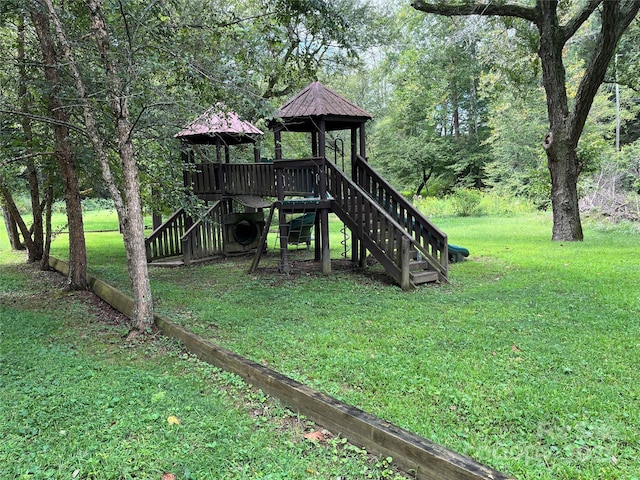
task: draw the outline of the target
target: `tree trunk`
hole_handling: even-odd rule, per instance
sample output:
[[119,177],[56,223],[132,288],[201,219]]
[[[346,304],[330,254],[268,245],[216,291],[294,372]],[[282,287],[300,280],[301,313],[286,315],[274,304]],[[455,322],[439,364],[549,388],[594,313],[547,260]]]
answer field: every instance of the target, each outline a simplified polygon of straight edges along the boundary
[[4,220],[5,225],[10,244],[12,250],[24,250],[25,246],[20,240],[17,224],[5,202],[5,201],[0,202],[0,206]]
[[104,147],[104,142],[97,127],[96,116],[89,100],[85,84],[81,76],[63,26],[50,0],[44,0],[56,30],[58,40],[74,81],[83,110],[86,129],[101,168],[104,181],[113,199],[117,211],[127,259],[127,266],[133,294],[134,303],[132,317],[135,329],[139,332],[146,331],[153,323],[153,305],[146,258],[142,204],[140,193],[139,175],[132,138],[132,124],[128,107],[128,100],[121,80],[110,54],[111,41],[104,18],[101,0],[90,0],[86,2],[91,20],[91,25],[106,76],[106,91],[111,103],[111,108],[116,128],[116,137],[123,183],[123,193],[118,189]]
[[49,270],[50,266],[49,262],[50,256],[50,249],[52,238],[52,207],[54,196],[52,179],[48,178],[46,183],[44,215],[45,227],[45,238],[42,258],[40,265],[41,270]]
[[86,269],[87,265],[82,209],[79,191],[79,182],[70,142],[69,129],[69,116],[66,110],[59,100],[57,95],[63,82],[58,69],[58,59],[48,17],[38,6],[28,1],[30,13],[39,41],[43,57],[45,79],[49,87],[48,106],[51,116],[56,121],[53,125],[55,149],[55,157],[59,167],[63,181],[65,202],[69,233],[69,273],[67,279],[68,287],[72,289],[87,289]]
[[576,149],[579,136],[573,139],[570,133],[568,98],[566,88],[566,75],[563,62],[563,51],[565,43],[558,20],[557,11],[557,2],[541,2],[541,15],[539,25],[540,38],[539,55],[542,67],[543,83],[546,93],[548,117],[550,125],[550,130],[543,143],[551,176],[553,221],[552,239],[556,241],[583,241],[583,235],[578,204],[577,182],[579,174],[578,159]]
[[91,18],[91,24],[107,79],[107,92],[111,100],[112,112],[116,122],[116,137],[118,145],[124,188],[123,196],[126,200],[126,205],[119,214],[127,258],[128,268],[134,298],[133,317],[135,328],[139,331],[146,331],[153,323],[153,304],[146,257],[142,203],[140,192],[139,173],[132,137],[132,125],[127,96],[124,86],[119,76],[117,68],[110,55],[110,39],[103,13],[101,0],[87,0],[87,5]]
[[[31,158],[28,158],[26,163],[30,193],[32,216],[33,220],[31,237],[32,243],[28,251],[28,262],[33,263],[42,260],[44,238],[43,231],[42,213],[40,205],[40,197],[38,173],[35,163]],[[28,82],[25,65],[26,64],[24,30],[24,17],[21,15],[19,19],[17,41],[18,67],[20,80],[18,88],[18,94],[21,100],[21,108],[23,113],[28,114],[30,110],[30,103],[27,88]],[[20,121],[22,128],[26,145],[29,150],[33,147],[33,133],[30,119],[28,115],[22,115]]]
[[456,79],[453,77],[450,84],[451,92],[451,100],[453,112],[452,125],[453,134],[456,141],[460,140],[460,118],[459,103],[458,88]]
[[579,174],[579,165],[576,150],[562,129],[555,128],[555,135],[550,133],[545,140],[544,146],[546,150],[552,185],[552,198],[553,224],[552,239],[556,241],[583,241],[583,232],[580,219],[579,204],[577,185]]
[[[20,232],[24,240],[24,244],[28,251],[33,250],[33,244],[30,232],[19,211],[11,193],[0,179],[0,193],[4,199],[4,204],[8,212],[9,219]],[[15,233],[16,237],[17,239],[17,233]]]
[[33,222],[31,238],[32,238],[32,247],[28,252],[28,260],[30,264],[42,260],[44,244],[44,238],[42,212],[40,204],[40,193],[38,175],[37,169],[33,161],[29,160],[27,163],[27,167],[30,189],[31,206],[32,212]]
[[433,173],[433,166],[430,170],[428,174],[427,175],[426,168],[422,167],[422,178],[420,183],[416,189],[416,196],[420,196],[423,189],[425,188],[428,181],[431,177]]

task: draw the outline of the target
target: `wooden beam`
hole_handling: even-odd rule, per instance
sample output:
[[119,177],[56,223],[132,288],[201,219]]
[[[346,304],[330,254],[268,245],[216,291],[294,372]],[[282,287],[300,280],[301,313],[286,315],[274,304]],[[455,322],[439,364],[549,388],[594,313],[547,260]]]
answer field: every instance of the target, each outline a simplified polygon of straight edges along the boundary
[[410,280],[410,257],[411,249],[410,240],[404,236],[401,241],[400,257],[401,273],[401,279],[400,283],[402,290],[406,291],[411,289],[412,286]]

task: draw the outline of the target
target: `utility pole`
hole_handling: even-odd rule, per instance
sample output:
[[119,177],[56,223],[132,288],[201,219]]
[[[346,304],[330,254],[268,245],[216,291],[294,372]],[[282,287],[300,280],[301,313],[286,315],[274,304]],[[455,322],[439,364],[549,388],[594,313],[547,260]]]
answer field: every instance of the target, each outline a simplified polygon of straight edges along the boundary
[[619,54],[615,53],[615,65],[614,63],[615,70],[615,86],[616,108],[616,145],[616,151],[619,152],[620,150],[620,96],[619,86],[618,79],[618,60]]

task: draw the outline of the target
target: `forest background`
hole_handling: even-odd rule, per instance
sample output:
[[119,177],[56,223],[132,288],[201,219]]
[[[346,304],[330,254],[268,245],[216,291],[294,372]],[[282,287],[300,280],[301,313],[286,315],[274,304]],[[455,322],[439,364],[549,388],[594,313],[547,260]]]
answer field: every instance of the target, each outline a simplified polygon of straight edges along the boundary
[[[530,202],[537,209],[551,208],[550,175],[542,142],[550,128],[538,54],[539,32],[531,23],[510,17],[424,15],[406,2],[351,0],[280,0],[271,2],[179,0],[169,2],[101,1],[1,0],[0,57],[4,66],[0,74],[0,177],[3,218],[15,249],[25,243],[31,261],[47,262],[48,212],[63,200],[70,221],[70,287],[85,287],[81,212],[80,201],[110,199],[118,210],[129,261],[132,284],[147,276],[142,255],[134,249],[140,245],[139,207],[168,214],[183,205],[196,212],[199,206],[184,193],[179,142],[172,136],[209,106],[221,103],[262,128],[280,104],[315,78],[374,114],[367,133],[369,161],[408,196],[455,197],[473,205],[481,192]],[[579,192],[581,210],[610,220],[637,221],[640,213],[640,74],[640,23],[635,17],[619,43],[578,144],[580,168]],[[597,14],[584,22],[563,49],[569,100],[576,94],[601,27]],[[140,308],[138,328],[148,325],[153,306],[144,281],[132,290]],[[555,1],[561,21],[596,2]],[[309,141],[301,136],[298,146],[289,147],[284,156],[306,155]],[[262,157],[273,158],[273,142],[268,133],[262,145]],[[250,152],[237,152],[234,161],[252,159]],[[30,213],[34,224],[23,222],[22,214]]]

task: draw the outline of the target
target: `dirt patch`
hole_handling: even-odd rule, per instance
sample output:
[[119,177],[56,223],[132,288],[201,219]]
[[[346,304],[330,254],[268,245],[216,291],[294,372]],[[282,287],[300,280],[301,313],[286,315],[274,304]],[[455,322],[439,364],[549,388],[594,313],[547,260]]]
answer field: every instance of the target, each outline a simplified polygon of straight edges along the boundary
[[[379,283],[386,286],[395,285],[393,279],[387,274],[379,263],[373,257],[367,257],[367,267],[361,268],[349,259],[331,259],[331,266],[332,273],[337,273],[362,278],[362,283]],[[291,271],[287,274],[281,273],[277,267],[273,266],[258,268],[255,274],[262,274],[282,277],[282,282],[286,279],[295,279],[303,276],[322,275],[322,263],[314,260],[295,260],[291,262]]]

